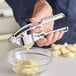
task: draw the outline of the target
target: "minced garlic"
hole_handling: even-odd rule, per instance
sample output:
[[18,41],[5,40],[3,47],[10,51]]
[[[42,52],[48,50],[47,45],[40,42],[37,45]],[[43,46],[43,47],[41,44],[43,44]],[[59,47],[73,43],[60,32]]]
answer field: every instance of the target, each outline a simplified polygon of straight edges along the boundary
[[33,75],[39,72],[39,68],[40,69],[38,65],[38,62],[32,60],[22,61],[24,60],[20,60],[18,61],[17,62],[17,67],[16,65],[15,70],[19,72],[20,73],[27,75]]
[[28,44],[22,47],[27,50],[28,50],[32,48],[33,44],[31,43],[32,44]]

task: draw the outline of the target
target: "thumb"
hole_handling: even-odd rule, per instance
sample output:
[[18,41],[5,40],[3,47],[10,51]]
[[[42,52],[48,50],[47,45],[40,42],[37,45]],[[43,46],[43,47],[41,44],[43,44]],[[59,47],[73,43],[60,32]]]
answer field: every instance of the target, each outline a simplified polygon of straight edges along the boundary
[[37,18],[36,17],[32,17],[31,19],[30,17],[30,22],[38,22]]
[[30,22],[39,22],[41,20],[40,17],[36,16],[38,17],[34,17],[30,18]]

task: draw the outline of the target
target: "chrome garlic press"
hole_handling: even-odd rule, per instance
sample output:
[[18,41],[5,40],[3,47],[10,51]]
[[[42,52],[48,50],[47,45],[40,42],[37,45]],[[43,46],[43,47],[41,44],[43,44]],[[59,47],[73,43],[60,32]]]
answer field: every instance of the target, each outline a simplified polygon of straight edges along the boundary
[[48,23],[48,22],[60,19],[66,16],[62,13],[61,13],[53,16],[51,16],[49,17],[41,20],[40,22],[35,23],[31,23],[26,25],[13,34],[9,39],[10,42],[13,43],[17,44],[22,46],[30,44],[34,44],[34,42],[44,37],[50,33],[57,31],[63,30],[63,31],[67,32],[68,31],[68,27],[64,27],[56,30],[51,31],[46,33],[47,32],[42,31],[38,33],[31,33],[31,29],[32,30],[36,28],[39,28],[40,27],[41,29],[42,25],[43,24]]

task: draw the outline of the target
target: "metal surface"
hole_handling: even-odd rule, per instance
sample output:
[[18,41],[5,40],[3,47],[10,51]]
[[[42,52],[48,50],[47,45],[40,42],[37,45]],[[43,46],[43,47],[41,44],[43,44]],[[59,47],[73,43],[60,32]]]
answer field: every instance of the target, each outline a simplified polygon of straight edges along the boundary
[[[58,14],[53,16],[51,16],[47,18],[42,19],[40,22],[35,23],[31,23],[26,25],[13,34],[10,38],[9,41],[16,44],[21,45],[27,45],[31,43],[35,43],[33,42],[39,40],[39,39],[44,37],[44,36],[49,34],[49,33],[62,30],[66,32],[67,31],[67,27],[66,27],[59,29],[46,33],[42,31],[40,33],[36,34],[34,33],[33,35],[30,31],[38,27],[42,27],[42,24],[48,23],[48,22],[60,19],[66,16],[62,13]],[[27,33],[30,32],[29,34]],[[38,36],[38,34],[39,34],[39,35]]]
[[[67,32],[69,29],[68,25],[67,27],[65,27],[58,29],[51,31],[46,33],[42,31],[42,32],[38,34],[34,34],[34,37],[38,37],[45,36],[51,33],[53,33],[57,31],[62,31]],[[36,41],[35,39],[34,41]],[[40,38],[39,37],[39,39],[40,39]]]

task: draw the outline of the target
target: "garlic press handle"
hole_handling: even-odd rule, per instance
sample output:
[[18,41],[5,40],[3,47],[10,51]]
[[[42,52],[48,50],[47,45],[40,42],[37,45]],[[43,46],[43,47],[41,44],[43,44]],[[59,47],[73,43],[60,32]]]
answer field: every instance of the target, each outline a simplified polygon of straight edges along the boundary
[[39,39],[44,37],[49,34],[57,31],[62,31],[67,32],[69,29],[68,25],[67,27],[65,27],[51,31],[46,33],[47,32],[41,31],[43,32],[36,34],[37,33],[33,33],[33,37],[34,41],[40,40]]
[[43,34],[47,35],[54,32],[58,31],[62,31],[67,32],[69,29],[68,25],[67,27],[65,27],[58,29],[54,30],[50,32],[45,33]]
[[42,19],[42,24],[48,23],[48,22],[57,20],[65,17],[66,16],[62,13],[59,13],[59,14],[52,16],[48,17],[44,19]]

